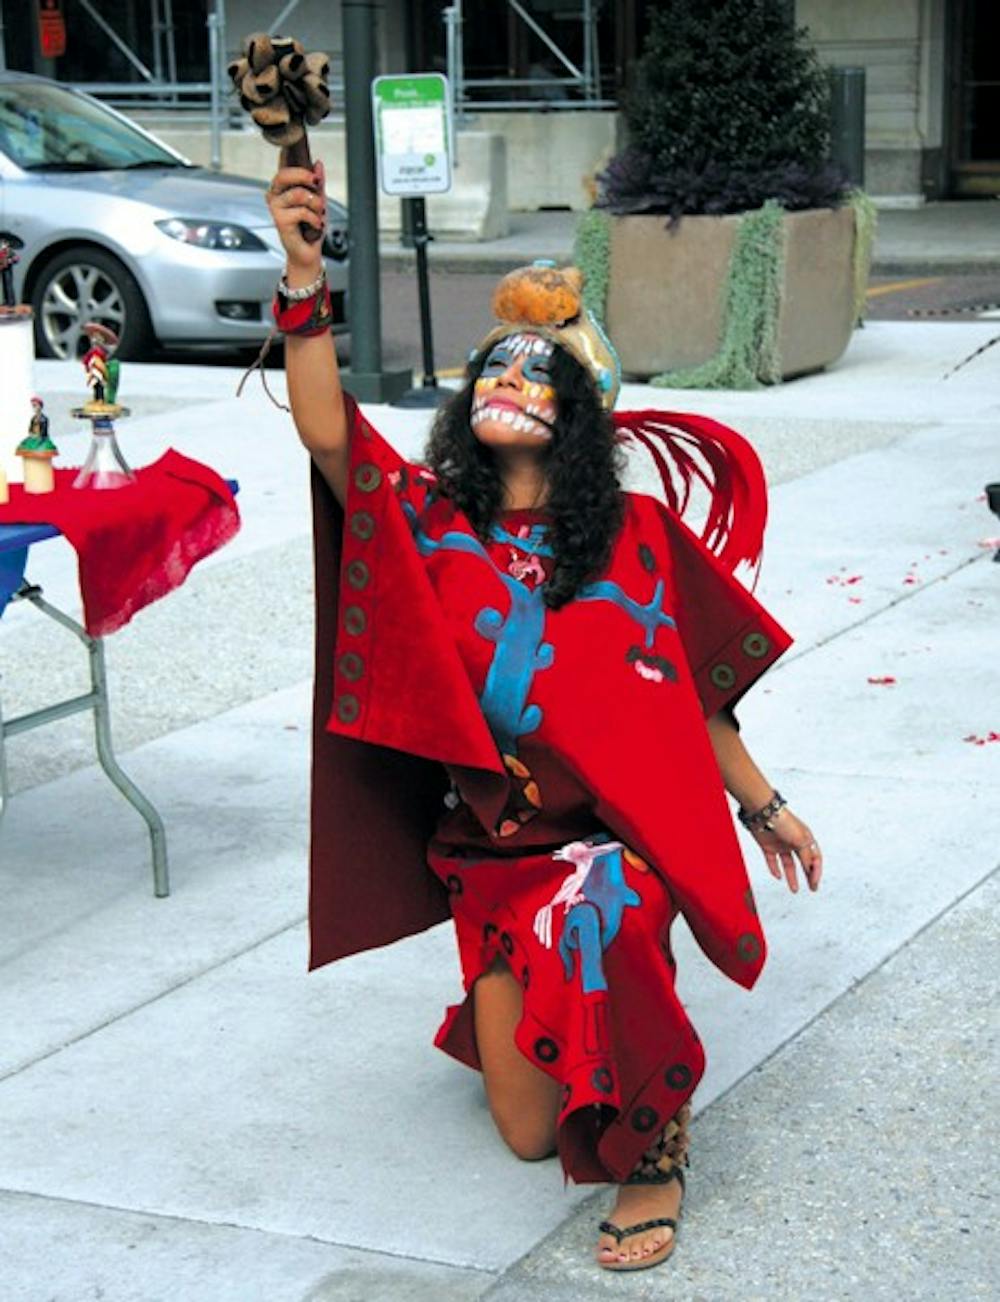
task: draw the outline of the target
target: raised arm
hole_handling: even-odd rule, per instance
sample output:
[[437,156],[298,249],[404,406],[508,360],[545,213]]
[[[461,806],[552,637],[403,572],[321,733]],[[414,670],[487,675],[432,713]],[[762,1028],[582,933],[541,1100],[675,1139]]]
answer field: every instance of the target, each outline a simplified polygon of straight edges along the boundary
[[[341,506],[346,498],[349,455],[349,434],[333,337],[329,330],[312,336],[285,335],[285,364],[291,408],[298,434]],[[269,209],[286,254],[286,285],[293,292],[313,286],[323,273],[321,242],[308,243],[299,231],[300,222],[322,231],[325,225],[325,177],[322,163],[316,162],[312,171],[299,167],[282,167],[276,174],[267,195]]]
[[[783,873],[792,892],[798,889],[795,860],[796,856],[810,890],[818,889],[822,873],[822,855],[810,829],[784,804],[778,812],[766,820],[771,827],[751,826],[751,831],[761,848],[770,871],[779,881]],[[725,787],[747,814],[752,815],[766,808],[776,793],[747,750],[731,717],[727,712],[721,711],[708,719],[709,734]]]

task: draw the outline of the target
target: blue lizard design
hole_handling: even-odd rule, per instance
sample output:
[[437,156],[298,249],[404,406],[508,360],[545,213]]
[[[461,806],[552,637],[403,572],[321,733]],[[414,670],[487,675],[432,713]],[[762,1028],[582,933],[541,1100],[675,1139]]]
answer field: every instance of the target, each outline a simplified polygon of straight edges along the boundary
[[[476,616],[474,630],[496,646],[479,703],[502,754],[516,756],[518,738],[535,731],[542,722],[542,709],[527,702],[536,672],[552,667],[555,656],[553,644],[544,640],[546,612],[542,583],[532,589],[499,568],[476,536],[450,530],[435,540],[426,533],[412,504],[404,501],[402,505],[420,555],[429,556],[441,551],[463,552],[486,562],[506,590],[511,603],[506,618],[496,607],[483,607]],[[649,602],[644,605],[629,597],[618,584],[606,580],[586,585],[575,599],[586,601],[607,601],[618,606],[644,629],[646,646],[652,647],[656,631],[660,626],[676,627],[675,621],[663,611],[664,581],[660,578]],[[495,526],[491,536],[523,547],[526,540],[511,537]],[[537,554],[549,554],[538,547],[532,547]]]
[[581,899],[571,907],[565,917],[559,948],[567,981],[572,979],[575,966],[574,954],[579,953],[581,986],[585,994],[608,990],[601,957],[619,933],[625,908],[641,905],[641,896],[625,882],[622,846],[616,842],[603,851],[595,846],[589,869],[580,889]]

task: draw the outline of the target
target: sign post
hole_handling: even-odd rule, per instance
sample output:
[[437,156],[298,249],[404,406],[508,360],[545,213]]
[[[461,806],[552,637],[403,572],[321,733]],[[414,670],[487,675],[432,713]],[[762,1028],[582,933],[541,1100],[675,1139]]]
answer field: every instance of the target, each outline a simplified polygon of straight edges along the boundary
[[401,197],[409,210],[409,225],[416,254],[423,362],[423,385],[404,394],[395,405],[407,407],[435,407],[447,397],[437,385],[434,365],[427,246],[431,238],[427,229],[424,195],[447,192],[451,186],[452,127],[450,117],[450,100],[446,78],[437,73],[376,77],[372,84],[373,114],[379,177],[384,193]]

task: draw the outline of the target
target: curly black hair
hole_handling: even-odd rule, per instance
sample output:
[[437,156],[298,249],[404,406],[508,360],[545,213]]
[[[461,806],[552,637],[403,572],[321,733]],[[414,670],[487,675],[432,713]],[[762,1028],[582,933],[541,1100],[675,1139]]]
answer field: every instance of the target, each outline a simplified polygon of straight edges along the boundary
[[[620,479],[624,463],[610,415],[603,409],[592,377],[567,351],[557,345],[551,362],[552,380],[559,402],[553,438],[547,447],[544,464],[549,486],[546,509],[551,518],[550,539],[554,556],[553,572],[544,589],[545,605],[556,610],[570,601],[586,583],[597,578],[605,568],[625,514]],[[468,518],[483,542],[502,507],[503,485],[492,450],[475,439],[470,422],[474,386],[485,364],[487,349],[470,359],[465,386],[439,410],[428,442],[426,462],[438,477],[439,488]]]

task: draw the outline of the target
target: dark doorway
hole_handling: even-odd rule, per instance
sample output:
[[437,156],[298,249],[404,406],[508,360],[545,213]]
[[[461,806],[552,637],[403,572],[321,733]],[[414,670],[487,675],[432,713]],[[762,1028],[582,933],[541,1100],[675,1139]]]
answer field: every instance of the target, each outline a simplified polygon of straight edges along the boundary
[[1000,6],[996,0],[955,0],[950,7],[950,67],[951,77],[949,146],[950,160],[950,189],[955,196],[980,196],[1000,194]]

